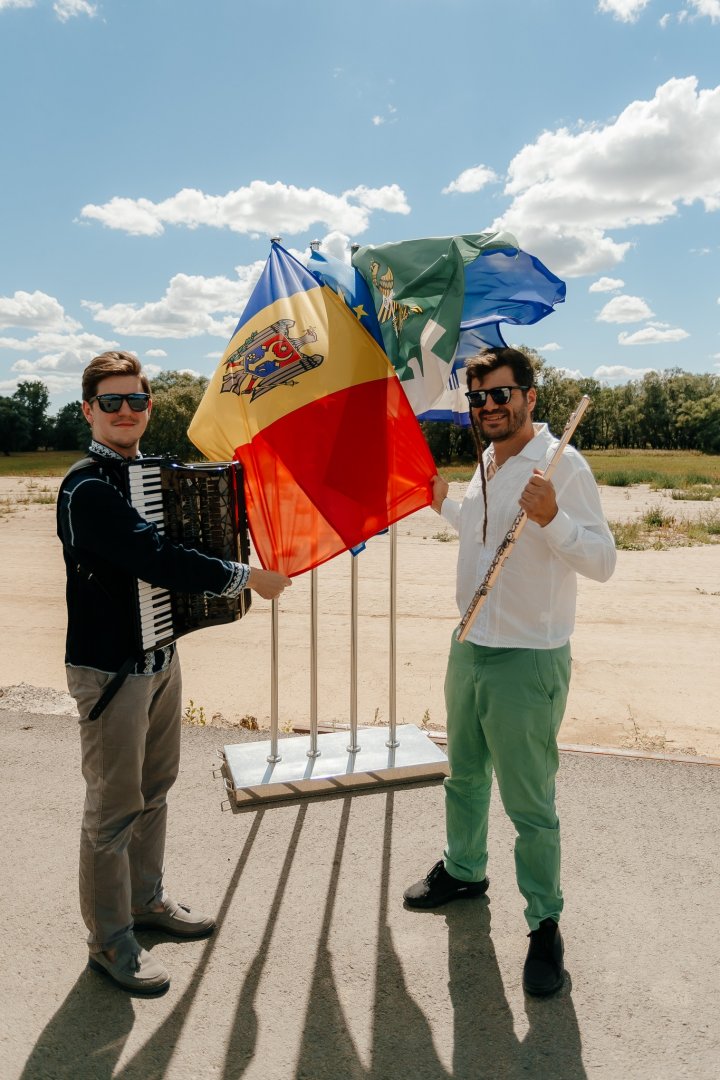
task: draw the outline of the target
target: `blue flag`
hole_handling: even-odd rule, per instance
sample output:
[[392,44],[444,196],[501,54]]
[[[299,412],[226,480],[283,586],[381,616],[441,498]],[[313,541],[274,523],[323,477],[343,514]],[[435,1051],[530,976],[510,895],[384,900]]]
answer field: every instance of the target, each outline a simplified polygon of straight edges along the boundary
[[328,286],[333,289],[353,312],[361,324],[384,350],[384,344],[371,293],[364,279],[356,268],[332,256],[323,254],[313,249],[307,263],[308,269],[320,283]]

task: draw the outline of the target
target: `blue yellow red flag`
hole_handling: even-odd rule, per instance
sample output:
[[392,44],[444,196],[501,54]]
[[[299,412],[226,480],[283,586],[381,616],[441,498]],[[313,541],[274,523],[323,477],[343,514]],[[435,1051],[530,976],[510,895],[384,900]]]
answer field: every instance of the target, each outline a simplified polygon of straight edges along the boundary
[[430,503],[435,466],[419,426],[387,356],[361,325],[349,307],[276,242],[261,276],[188,430],[189,438],[209,460],[239,460],[243,466],[248,517],[254,546],[262,565],[295,576],[364,541],[401,518]]

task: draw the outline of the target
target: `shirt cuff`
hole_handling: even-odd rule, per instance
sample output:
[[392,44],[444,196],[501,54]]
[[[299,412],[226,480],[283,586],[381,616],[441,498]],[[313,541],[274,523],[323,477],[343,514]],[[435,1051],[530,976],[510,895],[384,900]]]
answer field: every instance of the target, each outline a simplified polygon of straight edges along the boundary
[[237,598],[243,589],[247,587],[247,583],[250,573],[250,566],[240,563],[231,563],[232,569],[232,574],[228,584],[220,595],[233,599]]
[[460,504],[456,500],[446,497],[443,502],[440,509],[440,515],[452,526],[459,531],[459,526],[461,510]]
[[542,528],[542,532],[549,541],[556,547],[561,547],[573,539],[577,528],[575,524],[563,510],[559,509],[552,521]]

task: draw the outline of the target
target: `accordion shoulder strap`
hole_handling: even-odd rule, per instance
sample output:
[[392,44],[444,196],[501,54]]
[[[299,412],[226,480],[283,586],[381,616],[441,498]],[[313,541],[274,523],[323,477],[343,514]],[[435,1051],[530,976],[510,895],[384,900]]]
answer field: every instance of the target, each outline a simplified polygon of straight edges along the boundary
[[97,719],[120,689],[128,676],[132,672],[137,660],[133,657],[127,660],[105,688],[102,694],[89,714],[89,719],[93,721]]

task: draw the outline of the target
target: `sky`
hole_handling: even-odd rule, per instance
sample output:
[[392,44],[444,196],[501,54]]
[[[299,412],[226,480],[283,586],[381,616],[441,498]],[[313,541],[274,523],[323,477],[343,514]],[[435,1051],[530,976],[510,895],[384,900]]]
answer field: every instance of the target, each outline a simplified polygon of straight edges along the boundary
[[534,327],[505,327],[507,342],[536,348],[554,368],[617,385],[656,369],[720,373],[720,0],[367,0],[361,5],[329,0],[0,0],[0,86],[3,114],[0,160],[0,395],[11,395],[21,380],[41,379],[50,391],[50,413],[80,397],[81,372],[92,356],[114,347],[137,353],[151,376],[165,369],[212,375],[269,251],[271,236],[304,260],[316,238],[324,252],[346,258],[352,242],[373,245],[406,239],[505,230],[567,283],[567,301]]

